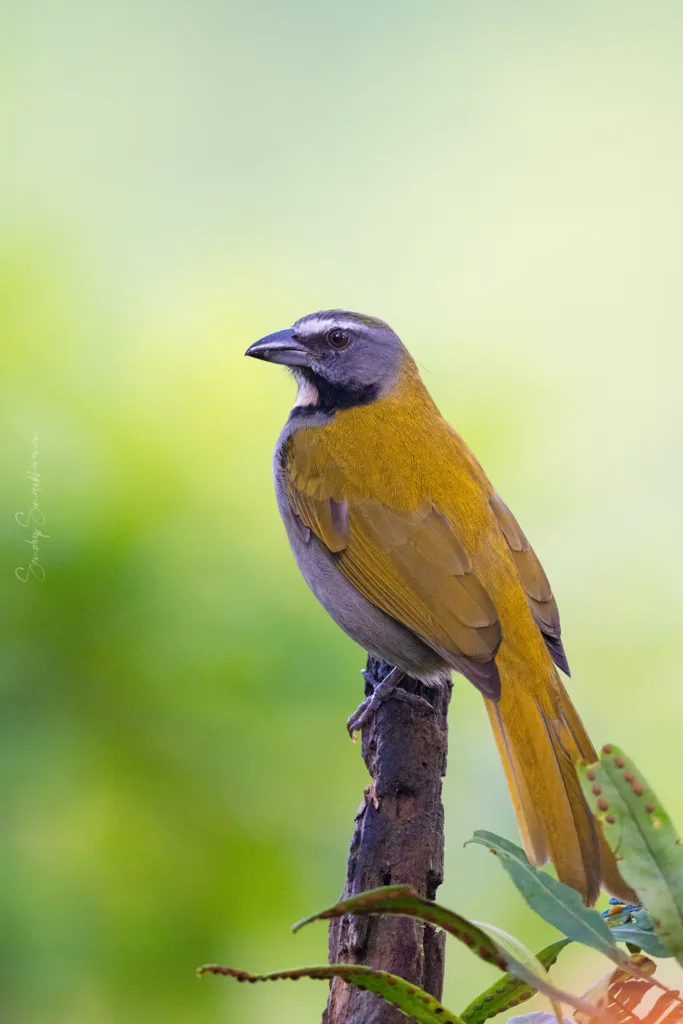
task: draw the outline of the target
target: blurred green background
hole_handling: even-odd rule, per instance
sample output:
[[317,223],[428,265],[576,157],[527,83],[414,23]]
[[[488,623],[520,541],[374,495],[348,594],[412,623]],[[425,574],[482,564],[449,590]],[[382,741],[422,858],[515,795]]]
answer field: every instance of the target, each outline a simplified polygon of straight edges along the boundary
[[[678,2],[408,2],[96,3],[24,0],[0,10],[0,251],[2,479],[2,871],[0,1018],[3,1024],[169,1024],[268,1021],[315,1024],[326,996],[320,983],[245,989],[222,979],[195,980],[194,967],[210,959],[259,971],[326,959],[324,926],[290,936],[290,922],[338,898],[343,882],[348,838],[367,775],[343,724],[361,695],[362,653],[329,622],[297,574],[277,515],[270,479],[270,453],[293,398],[287,374],[241,357],[250,341],[314,309],[340,305],[386,318],[410,346],[444,412],[470,443],[539,551],[559,599],[573,674],[571,690],[596,741],[617,740],[638,760],[682,826],[680,625],[683,618],[681,268],[683,149],[683,8]],[[541,947],[553,932],[534,921],[490,856],[462,843],[476,827],[517,835],[480,698],[462,681],[453,698],[447,801],[448,843],[443,901]],[[38,430],[45,581],[14,577],[30,553],[14,513],[29,508],[31,440]],[[494,977],[487,966],[450,947],[445,1002],[457,1011]],[[556,976],[575,990],[609,968],[599,957],[570,949]]]

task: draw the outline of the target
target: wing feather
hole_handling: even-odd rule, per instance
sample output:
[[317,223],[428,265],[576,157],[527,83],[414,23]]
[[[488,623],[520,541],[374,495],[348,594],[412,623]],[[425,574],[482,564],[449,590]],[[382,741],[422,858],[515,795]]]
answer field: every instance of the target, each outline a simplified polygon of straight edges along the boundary
[[289,466],[288,493],[292,509],[301,520],[336,557],[337,567],[368,600],[410,629],[491,697],[498,697],[500,684],[494,659],[503,637],[494,603],[475,574],[469,556],[448,519],[428,501],[415,511],[398,511],[376,502],[352,498],[324,484],[308,457],[305,468],[313,472],[307,479],[303,465],[293,457]]
[[498,521],[512,554],[516,568],[534,618],[543,636],[549,651],[557,666],[570,675],[568,663],[561,639],[561,632],[559,610],[546,575],[540,562],[524,533],[509,509],[498,495],[494,494],[490,499],[490,504]]

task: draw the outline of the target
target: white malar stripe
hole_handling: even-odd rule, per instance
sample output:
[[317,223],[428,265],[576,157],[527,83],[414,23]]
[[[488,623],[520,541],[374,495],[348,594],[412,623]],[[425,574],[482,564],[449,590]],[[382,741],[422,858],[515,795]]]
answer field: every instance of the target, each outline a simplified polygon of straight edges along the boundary
[[319,398],[319,394],[317,389],[311,381],[302,376],[299,378],[298,389],[295,403],[295,407],[310,406],[314,406],[318,404]]

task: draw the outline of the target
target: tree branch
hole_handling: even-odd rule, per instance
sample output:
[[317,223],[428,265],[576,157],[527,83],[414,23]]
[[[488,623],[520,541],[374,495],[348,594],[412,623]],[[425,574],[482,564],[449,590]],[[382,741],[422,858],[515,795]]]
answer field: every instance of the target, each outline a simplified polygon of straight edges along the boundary
[[[441,801],[442,779],[446,771],[447,739],[447,714],[451,691],[450,684],[439,689],[428,688],[415,679],[406,679],[400,686],[427,699],[434,711],[394,699],[386,700],[363,731],[362,754],[373,781],[365,790],[352,837],[343,898],[383,884],[411,884],[421,896],[433,899],[443,879],[444,843],[444,815]],[[407,918],[346,916],[329,924],[329,963],[363,963],[398,974],[440,999],[444,968],[444,934],[431,927]],[[322,1024],[400,1024],[406,1017],[377,996],[334,980]],[[366,673],[375,686],[384,678],[391,667],[369,658]],[[366,696],[373,687],[366,680]]]

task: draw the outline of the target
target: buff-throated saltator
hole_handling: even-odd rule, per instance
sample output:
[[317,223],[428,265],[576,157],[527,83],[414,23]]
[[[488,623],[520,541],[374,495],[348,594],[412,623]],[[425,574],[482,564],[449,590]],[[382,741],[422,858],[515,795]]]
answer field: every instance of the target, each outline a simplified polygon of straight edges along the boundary
[[360,727],[403,672],[430,685],[443,685],[454,668],[482,692],[504,768],[524,845],[534,865],[552,859],[559,878],[579,891],[587,904],[595,903],[601,883],[615,895],[631,896],[583,798],[574,768],[577,760],[595,761],[596,753],[554,667],[568,673],[557,606],[543,569],[523,532],[461,437],[444,421],[421,379],[415,363],[392,328],[379,319],[336,309],[304,316],[289,329],[264,337],[249,348],[247,355],[288,366],[298,383],[297,399],[275,449],[274,472],[278,504],[297,563],[309,587],[338,625],[368,652],[395,667],[387,683],[349,719],[350,730]]

